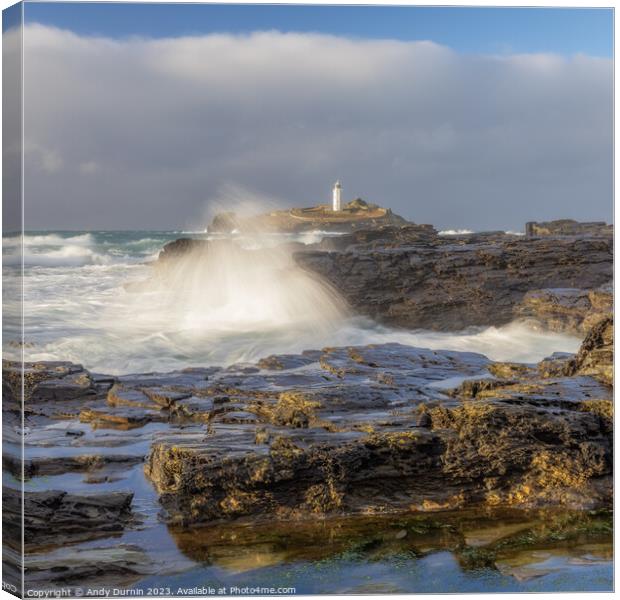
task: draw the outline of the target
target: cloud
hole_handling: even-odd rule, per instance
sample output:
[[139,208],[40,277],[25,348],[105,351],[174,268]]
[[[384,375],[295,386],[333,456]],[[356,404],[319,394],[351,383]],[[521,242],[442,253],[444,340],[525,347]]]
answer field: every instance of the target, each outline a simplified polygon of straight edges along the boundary
[[432,222],[440,228],[522,228],[526,220],[566,217],[610,220],[612,208],[612,61],[580,55],[461,55],[430,41],[414,42],[349,39],[329,35],[264,32],[242,35],[212,35],[165,39],[112,39],[82,36],[66,31],[34,24],[25,27],[25,147],[45,149],[50,154],[26,153],[26,221],[33,228],[174,228],[200,225],[211,204],[222,201],[222,189],[232,185],[285,205],[307,205],[328,199],[333,179],[343,180],[345,198],[361,197],[387,206],[418,222]]
[[46,173],[51,174],[62,170],[63,166],[63,160],[58,151],[44,147],[34,142],[26,141],[23,146],[25,155],[24,159],[31,169],[37,170],[41,170]]
[[80,172],[84,174],[92,174],[96,173],[100,170],[100,166],[94,161],[87,161],[79,164],[79,168]]

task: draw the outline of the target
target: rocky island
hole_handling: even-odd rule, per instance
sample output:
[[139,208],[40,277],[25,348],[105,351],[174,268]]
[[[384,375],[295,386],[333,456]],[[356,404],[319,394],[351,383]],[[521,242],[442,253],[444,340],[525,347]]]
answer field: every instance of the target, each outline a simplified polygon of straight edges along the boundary
[[[309,553],[340,552],[354,542],[361,548],[406,548],[420,558],[436,547],[450,547],[464,568],[490,567],[512,576],[527,578],[527,565],[511,563],[525,547],[549,548],[561,538],[578,545],[608,539],[613,486],[613,354],[612,237],[598,229],[547,231],[542,235],[517,236],[500,233],[440,236],[432,226],[398,222],[399,217],[370,206],[356,207],[344,235],[290,248],[292,262],[335,289],[355,312],[398,327],[453,331],[473,326],[498,326],[521,318],[539,328],[570,333],[584,340],[576,354],[556,353],[535,363],[495,361],[480,353],[429,349],[394,343],[307,348],[304,352],[264,356],[258,361],[154,373],[107,376],[71,362],[32,362],[24,365],[25,427],[20,422],[21,365],[7,361],[3,363],[4,469],[24,483],[26,566],[33,577],[59,585],[77,585],[85,578],[106,582],[137,583],[156,573],[190,571],[196,560],[225,561],[268,543],[280,547],[286,524],[295,521]],[[210,252],[231,240],[179,240],[164,246],[152,277],[164,279],[177,262]],[[4,526],[18,540],[21,498],[13,487],[4,492]],[[500,532],[482,541],[471,533],[471,510]],[[318,519],[333,529],[327,549],[309,543],[318,536],[311,521]],[[265,217],[287,232],[298,219],[291,213]],[[148,548],[149,530],[162,537],[162,527],[173,542],[160,548]],[[4,556],[6,576],[15,576],[16,558]],[[216,228],[245,228],[243,222],[219,220]],[[43,476],[59,486],[42,489],[36,485]],[[20,464],[21,440],[25,443],[25,465]],[[444,526],[446,535],[428,542]],[[228,551],[218,546],[225,537]],[[53,524],[54,540],[46,535]]]
[[373,229],[389,225],[401,226],[408,224],[404,218],[394,213],[388,208],[383,208],[375,204],[370,204],[359,198],[349,202],[337,210],[325,204],[321,204],[311,207],[279,210],[253,216],[240,216],[231,211],[215,215],[208,227],[208,233],[239,233],[268,232],[293,233],[318,230],[344,232]]

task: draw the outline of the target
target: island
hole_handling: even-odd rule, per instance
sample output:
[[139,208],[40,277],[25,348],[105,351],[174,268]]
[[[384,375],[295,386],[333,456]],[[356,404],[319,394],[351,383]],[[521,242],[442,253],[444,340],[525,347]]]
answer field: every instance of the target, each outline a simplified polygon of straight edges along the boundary
[[248,216],[238,215],[234,212],[225,212],[216,214],[207,228],[209,233],[245,233],[268,232],[291,233],[318,230],[323,231],[350,232],[356,230],[374,229],[390,225],[399,226],[409,224],[406,219],[394,213],[388,208],[384,208],[376,204],[368,203],[359,197],[341,206],[341,185],[339,181],[334,185],[332,204],[319,204],[311,207],[276,210],[267,213]]

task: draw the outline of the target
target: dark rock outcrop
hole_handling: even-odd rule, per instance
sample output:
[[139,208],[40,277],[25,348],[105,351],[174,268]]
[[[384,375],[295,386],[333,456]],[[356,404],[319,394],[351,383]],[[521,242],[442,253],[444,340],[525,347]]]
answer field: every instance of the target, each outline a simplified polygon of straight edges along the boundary
[[530,291],[525,294],[522,301],[515,307],[514,314],[516,318],[533,318],[549,330],[585,334],[601,319],[612,314],[613,308],[613,291],[610,285],[595,289],[547,289]]
[[168,261],[172,259],[176,259],[187,255],[193,252],[207,250],[209,242],[205,240],[190,238],[181,238],[174,241],[166,243],[160,252],[158,258],[160,262]]
[[391,248],[406,244],[435,241],[438,233],[432,225],[424,225],[410,224],[403,226],[387,226],[369,230],[362,230],[335,237],[326,237],[316,245],[316,249],[332,251],[341,251],[361,245],[372,248],[376,247]]
[[613,236],[613,226],[604,222],[580,222],[570,219],[563,219],[546,222],[530,222],[526,223],[526,236]]
[[6,453],[3,456],[3,468],[17,479],[29,479],[33,477],[57,475],[72,472],[98,472],[105,471],[106,475],[115,471],[125,469],[130,466],[142,462],[141,457],[129,455],[104,454],[90,454],[61,457],[46,457],[28,458],[22,461],[21,456],[13,456]]
[[355,310],[383,322],[406,327],[440,330],[456,330],[471,326],[503,325],[511,321],[528,292],[549,288],[565,288],[592,290],[610,282],[612,277],[612,240],[608,238],[517,238],[509,236],[487,238],[474,236],[457,239],[438,239],[434,243],[423,240],[401,243],[382,240],[378,243],[357,244],[338,251],[321,251],[311,250],[295,253],[294,258],[303,268],[320,275],[342,294]]
[[613,386],[613,371],[614,363],[613,338],[614,332],[613,317],[606,317],[598,322],[589,332],[578,353],[574,358],[568,361],[565,371],[568,375],[580,374],[589,375],[610,386]]
[[43,410],[48,406],[63,402],[91,397],[97,395],[97,384],[82,366],[68,362],[24,363],[23,368],[21,364],[3,360],[3,410],[18,412],[22,410],[22,382],[24,390],[23,407],[26,412],[39,408]]
[[[114,492],[90,495],[71,494],[64,491],[44,491],[42,492],[24,492],[23,497],[24,538],[26,549],[62,545],[73,542],[95,539],[121,533],[132,518],[131,504],[133,493]],[[21,491],[3,487],[3,524],[8,542],[21,540],[22,495]]]

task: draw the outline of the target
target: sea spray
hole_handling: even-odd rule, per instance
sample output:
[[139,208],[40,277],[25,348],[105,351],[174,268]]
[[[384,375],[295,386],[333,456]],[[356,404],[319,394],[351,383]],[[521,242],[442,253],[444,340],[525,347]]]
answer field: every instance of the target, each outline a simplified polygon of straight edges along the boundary
[[217,343],[218,332],[254,333],[258,335],[285,328],[297,336],[306,331],[328,332],[348,315],[345,303],[332,288],[296,265],[291,256],[291,249],[284,245],[268,248],[249,250],[230,240],[213,240],[188,253],[158,265],[152,277],[127,298],[129,312],[134,313],[136,322],[161,332],[175,331],[197,336],[197,341]]

